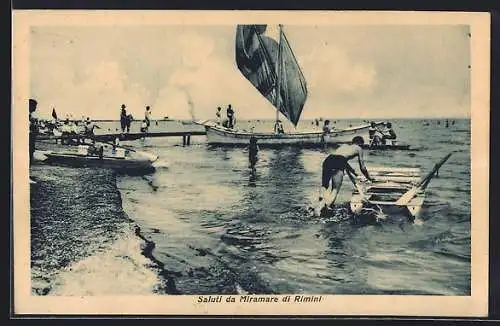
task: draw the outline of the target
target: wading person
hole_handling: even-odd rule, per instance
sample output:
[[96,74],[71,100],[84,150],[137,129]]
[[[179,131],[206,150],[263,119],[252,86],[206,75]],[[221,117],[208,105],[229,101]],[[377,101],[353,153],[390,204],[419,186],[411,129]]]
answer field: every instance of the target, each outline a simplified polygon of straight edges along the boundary
[[381,132],[376,128],[376,126],[375,122],[371,122],[370,125],[369,130],[368,128],[370,142],[370,146],[376,146],[381,144],[381,138],[376,134]]
[[253,136],[252,135],[250,139],[249,150],[249,169],[250,167],[252,172],[253,172],[257,171],[256,170],[255,166],[258,160],[258,154],[259,148],[257,144],[257,139]]
[[386,144],[386,140],[395,140],[397,137],[393,129],[392,130],[392,125],[389,121],[388,123],[387,121],[385,130],[383,131],[382,142],[384,144]]
[[325,120],[324,125],[322,130],[323,132],[321,140],[322,144],[323,143],[325,152],[327,150],[327,146],[330,136],[330,134],[332,129],[330,125],[330,121],[329,120]]
[[327,156],[322,163],[322,183],[320,188],[320,192],[318,200],[318,204],[315,211],[315,216],[323,215],[327,210],[333,206],[340,190],[345,171],[354,184],[356,182],[355,176],[357,175],[353,168],[349,164],[349,160],[353,159],[357,157],[358,159],[360,170],[367,179],[373,182],[375,180],[370,177],[364,163],[363,152],[362,146],[364,143],[362,136],[355,136],[351,144],[345,144],[336,149],[334,153]]

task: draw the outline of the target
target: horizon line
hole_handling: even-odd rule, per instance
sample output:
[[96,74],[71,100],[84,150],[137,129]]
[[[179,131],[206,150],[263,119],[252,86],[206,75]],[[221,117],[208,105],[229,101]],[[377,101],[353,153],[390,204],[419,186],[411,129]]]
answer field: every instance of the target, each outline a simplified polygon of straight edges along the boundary
[[[471,116],[443,116],[439,117],[419,116],[415,116],[413,117],[372,117],[368,118],[350,117],[339,118],[335,119],[327,117],[325,118],[322,117],[318,118],[310,118],[302,119],[302,121],[309,120],[322,119],[322,121],[327,120],[339,121],[342,120],[359,120],[363,121],[374,120],[402,120],[409,119],[414,120],[418,119],[423,120],[453,119],[471,119]],[[182,119],[184,118],[166,117],[161,118],[151,118],[150,121],[160,121],[164,120],[177,121],[186,121],[209,120],[214,120],[212,119],[204,119],[198,118],[194,119],[190,118]],[[259,118],[239,119],[237,120],[248,121],[260,120],[267,121],[273,121],[276,119],[269,118]],[[91,121],[104,121],[102,122],[111,121],[120,121],[119,117],[116,119],[102,118],[92,118]],[[52,120],[52,117],[48,116],[47,119],[40,117],[40,119],[47,120]],[[80,121],[82,120],[73,118],[69,121]],[[62,121],[66,120],[66,118],[58,118],[58,120]],[[132,120],[135,121],[142,121],[142,118]]]

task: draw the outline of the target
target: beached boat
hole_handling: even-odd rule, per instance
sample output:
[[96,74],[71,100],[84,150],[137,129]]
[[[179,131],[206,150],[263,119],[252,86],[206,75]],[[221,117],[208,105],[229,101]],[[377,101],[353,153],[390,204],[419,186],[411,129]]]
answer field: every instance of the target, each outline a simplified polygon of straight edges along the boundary
[[[296,127],[299,123],[302,111],[308,95],[306,81],[281,25],[279,25],[279,39],[275,40],[266,33],[268,25],[240,25],[236,26],[235,53],[237,67],[244,76],[276,109],[276,126],[280,120],[280,113]],[[337,144],[349,142],[356,136],[362,136],[367,143],[369,123],[345,129],[334,130],[325,139],[322,132],[279,132],[256,133],[225,127],[209,120],[195,122],[205,127],[208,143],[214,145],[248,145],[250,137],[255,137],[260,145],[292,145],[309,146],[331,144]]]
[[79,145],[76,150],[69,149],[56,151],[54,150],[37,150],[34,155],[35,159],[43,162],[47,164],[59,165],[75,167],[95,167],[111,169],[122,172],[133,173],[149,173],[155,170],[153,163],[158,159],[157,155],[141,151],[137,151],[132,149],[120,148],[113,150],[104,150],[104,145],[101,152],[90,152],[88,145]]
[[367,211],[372,211],[378,219],[384,218],[386,213],[398,211],[408,214],[412,219],[419,218],[425,198],[427,187],[432,179],[438,172],[439,168],[448,160],[452,153],[449,153],[437,163],[429,173],[422,177],[421,172],[419,168],[413,168],[373,167],[369,168],[369,173],[376,181],[373,183],[365,185],[357,184],[350,201],[350,209],[355,214],[359,214]]

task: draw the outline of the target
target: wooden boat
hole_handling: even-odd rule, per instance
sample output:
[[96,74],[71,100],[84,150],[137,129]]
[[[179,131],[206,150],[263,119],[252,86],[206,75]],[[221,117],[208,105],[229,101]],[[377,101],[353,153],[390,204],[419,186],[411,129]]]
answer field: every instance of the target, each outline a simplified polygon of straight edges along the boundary
[[[279,25],[279,39],[272,38],[267,31],[269,25],[236,25],[235,51],[236,63],[243,76],[276,108],[276,115],[275,126],[280,126],[280,113],[296,127],[298,124],[307,98],[308,92],[305,78],[283,30],[283,26]],[[362,136],[367,143],[368,139],[368,129],[371,125],[367,124],[340,130],[335,130],[323,141],[322,132],[281,132],[254,133],[225,127],[209,120],[195,122],[205,127],[208,145],[248,145],[251,136],[256,138],[259,146],[297,145],[302,146],[322,146],[349,142],[356,136]]]
[[385,144],[379,144],[375,145],[367,144],[363,145],[362,147],[367,150],[410,150],[412,149],[409,144],[403,143],[405,142],[393,141],[389,141]]
[[419,168],[411,168],[373,167],[369,168],[369,173],[376,181],[373,183],[363,186],[357,184],[350,201],[350,209],[355,214],[361,214],[364,210],[373,211],[378,218],[385,216],[385,213],[399,211],[407,214],[414,219],[419,218],[425,198],[425,193],[428,185],[432,178],[437,174],[439,169],[448,159],[453,153],[449,153],[435,165],[433,169],[423,177],[421,177]]
[[67,149],[59,151],[47,150],[37,150],[34,155],[36,160],[49,164],[76,167],[94,167],[112,169],[120,172],[133,173],[150,173],[155,171],[154,162],[158,159],[157,155],[131,149],[127,149],[121,147],[114,150],[104,150],[104,146],[97,148],[102,148],[102,152],[98,151],[89,151],[90,147],[86,145],[79,145],[76,150]]
[[[207,142],[212,145],[223,146],[248,146],[249,141],[252,136],[257,138],[259,146],[267,147],[288,145],[289,146],[312,147],[319,147],[327,145],[336,145],[351,142],[355,136],[360,136],[367,140],[369,124],[365,124],[331,132],[329,137],[323,142],[323,132],[299,132],[278,134],[272,133],[262,133],[236,130],[219,125],[214,122],[209,120],[196,122],[206,127]],[[397,148],[386,144],[386,147],[381,149],[395,149]],[[401,148],[408,148],[409,147],[398,147]]]

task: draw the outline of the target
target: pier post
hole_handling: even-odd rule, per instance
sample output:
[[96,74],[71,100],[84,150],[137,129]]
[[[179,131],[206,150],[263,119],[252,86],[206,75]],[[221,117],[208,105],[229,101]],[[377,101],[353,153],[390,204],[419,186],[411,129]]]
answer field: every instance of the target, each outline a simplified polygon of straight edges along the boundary
[[187,145],[186,144],[186,136],[184,135],[182,136],[183,140],[183,146]]
[[187,136],[187,146],[190,146],[190,140],[191,136],[189,133]]

